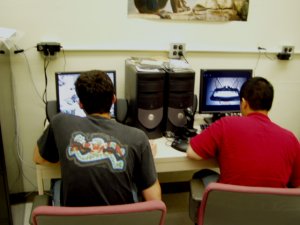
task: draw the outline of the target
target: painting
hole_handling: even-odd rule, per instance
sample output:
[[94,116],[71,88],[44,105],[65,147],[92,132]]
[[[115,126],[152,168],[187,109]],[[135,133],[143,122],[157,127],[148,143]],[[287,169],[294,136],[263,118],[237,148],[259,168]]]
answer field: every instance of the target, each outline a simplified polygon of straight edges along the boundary
[[207,21],[217,21],[247,21],[248,15],[249,4],[249,0],[128,0],[128,17],[134,17],[156,19],[184,20]]

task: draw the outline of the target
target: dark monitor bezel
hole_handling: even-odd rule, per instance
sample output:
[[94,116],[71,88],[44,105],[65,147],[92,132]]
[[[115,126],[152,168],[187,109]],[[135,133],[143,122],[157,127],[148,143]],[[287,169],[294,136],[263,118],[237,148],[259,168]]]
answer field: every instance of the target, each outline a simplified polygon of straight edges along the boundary
[[240,104],[236,105],[224,105],[226,106],[220,105],[208,105],[205,99],[206,99],[207,93],[207,81],[204,76],[209,72],[215,74],[213,75],[217,75],[217,74],[221,77],[226,77],[230,78],[239,77],[249,79],[253,76],[253,70],[251,69],[201,69],[200,72],[200,76],[199,97],[199,110],[198,110],[200,114],[212,114],[233,113],[239,113],[240,111]]
[[[64,75],[66,76],[70,75],[71,76],[75,75],[79,75],[84,72],[87,72],[85,71],[66,71],[62,72],[55,72],[55,79],[56,97],[56,104],[58,114],[60,111],[61,113],[60,104],[60,100],[59,95],[60,97],[59,87],[59,83],[58,85],[59,80],[60,79],[58,79],[60,75]],[[112,73],[113,75],[113,82],[115,95],[117,94],[116,91],[116,70],[103,70],[103,72],[108,73]],[[114,103],[113,107],[113,114],[111,114],[112,119],[113,118],[116,118],[117,109],[117,105],[118,104]],[[76,92],[75,93],[76,95]]]

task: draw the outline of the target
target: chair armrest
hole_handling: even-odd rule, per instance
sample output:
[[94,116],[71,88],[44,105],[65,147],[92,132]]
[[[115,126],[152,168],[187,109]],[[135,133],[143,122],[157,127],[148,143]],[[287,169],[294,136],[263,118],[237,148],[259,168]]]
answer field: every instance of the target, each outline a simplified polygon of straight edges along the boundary
[[190,186],[189,205],[189,216],[192,221],[196,224],[197,222],[198,214],[198,210],[200,206],[202,199],[203,194],[205,189],[205,187],[201,179],[192,179],[190,182]]
[[39,206],[43,206],[44,204],[44,206],[51,205],[51,197],[47,195],[36,195],[33,200],[32,207],[29,220],[29,224],[33,225],[32,218],[32,212],[35,208]]

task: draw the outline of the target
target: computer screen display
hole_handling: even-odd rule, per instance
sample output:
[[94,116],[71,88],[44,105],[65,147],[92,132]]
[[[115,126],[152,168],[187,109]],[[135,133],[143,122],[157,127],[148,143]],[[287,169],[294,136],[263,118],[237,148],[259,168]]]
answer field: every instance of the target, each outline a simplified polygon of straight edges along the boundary
[[245,81],[252,77],[252,70],[248,69],[228,69],[224,70],[218,69],[202,69],[200,72],[199,112],[205,114],[216,113],[214,114],[223,113],[229,113],[240,112],[240,100],[239,95],[241,87]]
[[[85,112],[80,108],[78,102],[79,100],[75,90],[75,82],[79,76],[83,71],[81,72],[56,72],[55,75],[56,85],[57,107],[57,111],[65,113],[79,116],[84,117],[86,116]],[[115,89],[115,94],[116,92],[116,71],[105,71],[104,70],[111,79],[114,85]],[[110,113],[113,118],[117,117],[116,116],[116,107],[114,103],[110,109]]]

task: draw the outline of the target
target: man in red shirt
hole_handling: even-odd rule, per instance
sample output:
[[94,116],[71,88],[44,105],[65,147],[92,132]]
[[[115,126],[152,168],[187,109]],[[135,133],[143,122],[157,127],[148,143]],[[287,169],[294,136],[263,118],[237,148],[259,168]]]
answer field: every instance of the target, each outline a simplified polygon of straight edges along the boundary
[[299,141],[293,133],[283,128],[272,122],[268,116],[268,113],[271,108],[274,94],[273,86],[265,79],[261,77],[254,77],[243,84],[240,92],[241,110],[242,116],[223,117],[212,124],[206,129],[195,137],[191,138],[187,153],[188,158],[202,160],[200,159],[216,158],[219,164],[220,170],[220,175],[217,182],[232,184],[250,186],[277,187],[300,187],[300,146]]

